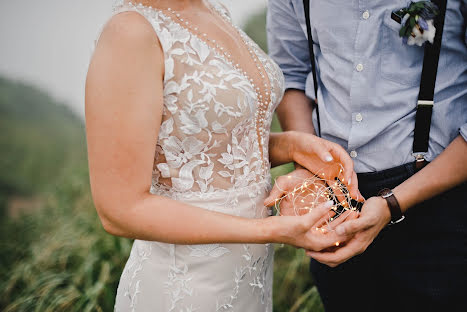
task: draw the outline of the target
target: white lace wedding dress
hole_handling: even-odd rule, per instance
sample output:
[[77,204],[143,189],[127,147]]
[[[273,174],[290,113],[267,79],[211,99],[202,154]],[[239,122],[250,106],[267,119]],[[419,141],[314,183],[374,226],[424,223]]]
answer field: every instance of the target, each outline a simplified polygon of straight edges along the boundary
[[[244,45],[237,48],[248,50],[251,56],[248,72],[232,60],[230,53],[225,51],[207,34],[197,33],[197,28],[182,19],[178,13],[120,1],[114,8],[114,14],[132,10],[145,17],[153,27],[165,54],[164,97],[164,113],[156,148],[151,193],[176,199],[204,209],[250,218],[264,218],[270,214],[262,203],[270,187],[268,152],[269,128],[275,108],[283,95],[283,76],[277,65],[249,38],[240,30],[231,26],[232,31],[243,40]],[[116,298],[115,311],[201,311],[272,311],[273,245],[235,244],[178,245],[147,241],[136,240],[120,280]],[[213,12],[230,24],[230,17],[224,7],[215,1],[211,0],[209,4]]]

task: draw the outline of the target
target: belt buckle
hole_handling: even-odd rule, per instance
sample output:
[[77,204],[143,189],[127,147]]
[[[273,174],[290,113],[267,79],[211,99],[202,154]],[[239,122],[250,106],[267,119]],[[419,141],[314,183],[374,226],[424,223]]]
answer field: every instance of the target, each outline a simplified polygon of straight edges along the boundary
[[401,218],[397,219],[399,220],[392,221],[392,219],[388,225],[391,226],[397,224],[401,222],[405,219],[405,216],[403,215],[402,214]]

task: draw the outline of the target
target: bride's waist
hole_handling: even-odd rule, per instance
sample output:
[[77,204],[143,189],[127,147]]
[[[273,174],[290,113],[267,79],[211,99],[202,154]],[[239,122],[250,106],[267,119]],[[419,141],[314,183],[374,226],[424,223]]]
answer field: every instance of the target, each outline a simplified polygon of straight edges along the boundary
[[151,193],[157,195],[168,197],[197,207],[213,211],[249,218],[263,218],[270,215],[270,209],[264,207],[263,202],[271,188],[270,179],[252,183],[247,186],[241,187],[235,187],[228,189],[215,189],[207,192],[193,191],[178,191],[165,185],[157,184],[153,184],[151,188]]

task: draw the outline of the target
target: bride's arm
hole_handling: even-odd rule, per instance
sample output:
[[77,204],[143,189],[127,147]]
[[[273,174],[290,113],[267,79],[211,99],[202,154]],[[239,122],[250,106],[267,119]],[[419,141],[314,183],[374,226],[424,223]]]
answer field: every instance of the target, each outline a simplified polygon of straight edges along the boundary
[[92,195],[99,215],[105,229],[112,234],[138,239],[183,244],[197,244],[219,242],[253,243],[280,242],[316,250],[320,250],[332,245],[339,238],[333,234],[319,236],[318,231],[308,231],[311,227],[329,208],[323,207],[303,217],[273,217],[261,220],[247,219],[209,211],[160,196],[149,194],[155,146],[163,111],[163,83],[164,59],[160,44],[151,26],[139,14],[130,12],[119,14],[111,20],[104,30],[89,69],[86,85],[86,122]]

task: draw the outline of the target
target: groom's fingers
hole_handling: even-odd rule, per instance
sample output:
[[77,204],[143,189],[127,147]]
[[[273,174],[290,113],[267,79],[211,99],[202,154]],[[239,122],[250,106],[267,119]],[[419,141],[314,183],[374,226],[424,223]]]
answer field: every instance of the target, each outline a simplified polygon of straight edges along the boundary
[[331,252],[324,252],[308,251],[306,252],[307,256],[311,257],[319,262],[320,262],[329,266],[334,267],[348,260],[354,256],[363,253],[365,249],[361,247],[361,243],[356,240],[351,240],[347,245],[341,248],[336,249]]
[[336,232],[340,235],[353,235],[364,230],[368,229],[371,225],[370,226],[367,219],[363,217],[352,220],[350,220],[336,227]]
[[318,252],[325,252],[337,248],[338,246],[345,245],[347,241],[348,241],[352,238],[348,236],[340,236],[333,232],[322,232],[321,229],[316,230],[311,228],[310,233],[314,234],[313,237],[313,246],[308,250]]

